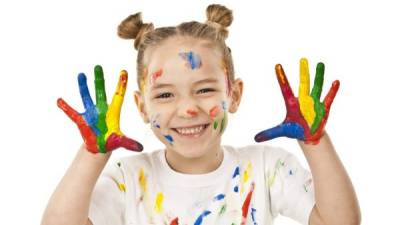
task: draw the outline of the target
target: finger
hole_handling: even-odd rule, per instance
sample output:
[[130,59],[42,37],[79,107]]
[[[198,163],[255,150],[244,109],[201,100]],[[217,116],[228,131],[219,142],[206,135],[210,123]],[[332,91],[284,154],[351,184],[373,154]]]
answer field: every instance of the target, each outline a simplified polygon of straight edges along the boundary
[[64,112],[73,122],[77,124],[78,120],[79,120],[80,114],[67,103],[61,98],[60,98],[58,99],[57,100],[57,105],[60,109],[64,111]]
[[95,77],[95,82],[96,100],[96,104],[99,105],[103,104],[101,105],[107,104],[107,101],[105,87],[104,75],[102,67],[100,65],[96,65],[94,69]]
[[325,68],[323,62],[322,64],[321,62],[317,64],[316,71],[316,76],[315,76],[313,88],[311,94],[314,100],[317,99],[319,100],[321,95],[324,79],[324,72]]
[[108,139],[107,138],[106,147],[107,151],[111,151],[116,149],[120,147],[133,151],[135,151],[139,152],[143,150],[143,145],[138,142],[123,135],[119,135],[114,133],[110,135]]
[[308,62],[306,58],[302,58],[300,61],[300,77],[299,94],[299,98],[301,99],[306,97],[309,96],[310,89],[309,72],[308,66]]
[[84,73],[80,73],[78,76],[78,81],[80,94],[84,105],[85,110],[92,108],[94,105],[88,89],[87,83],[87,79]]
[[295,98],[289,83],[281,64],[277,64],[275,67],[275,70],[276,74],[281,90],[283,96],[285,101],[286,106],[288,107],[289,103],[290,100],[294,98]]
[[109,130],[114,131],[119,131],[119,129],[120,113],[126,90],[127,87],[128,75],[127,71],[123,70],[122,70],[120,74],[120,76],[118,84],[107,114],[106,119],[107,126]]
[[280,137],[284,137],[295,138],[300,140],[304,140],[304,130],[300,124],[296,123],[283,123],[277,126],[263,131],[259,133],[255,136],[255,141],[258,142],[268,141],[269,140]]
[[60,97],[57,101],[57,103],[58,107],[64,111],[65,113],[78,127],[86,145],[86,147],[90,152],[95,153],[97,152],[97,145],[96,136],[89,126],[87,124],[82,116],[75,110],[71,107],[61,98]]
[[337,80],[333,82],[331,87],[328,93],[324,99],[324,102],[326,110],[327,111],[329,112],[329,110],[334,99],[337,93],[340,86],[340,84],[339,80]]

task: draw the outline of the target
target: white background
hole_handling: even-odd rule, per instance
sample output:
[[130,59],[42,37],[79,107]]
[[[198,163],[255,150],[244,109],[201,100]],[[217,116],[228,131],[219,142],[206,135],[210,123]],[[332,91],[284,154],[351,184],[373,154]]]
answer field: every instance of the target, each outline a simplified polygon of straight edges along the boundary
[[[341,80],[341,87],[332,107],[327,129],[345,166],[353,181],[362,208],[363,224],[392,224],[398,222],[399,206],[399,114],[399,71],[400,37],[399,33],[400,7],[393,1],[295,1],[217,1],[234,10],[234,19],[227,42],[233,52],[237,76],[244,80],[245,86],[242,104],[238,112],[232,116],[223,143],[233,145],[254,144],[253,137],[257,132],[281,122],[285,114],[285,107],[274,72],[274,65],[279,62],[283,65],[293,88],[297,93],[299,58],[308,57],[313,79],[315,64],[322,60],[326,66],[324,96],[334,79]],[[205,21],[205,10],[208,4],[215,1],[154,1],[150,0],[78,1],[22,1],[14,0],[0,2],[0,142],[0,191],[0,224],[39,224],[44,209],[50,196],[69,165],[82,141],[76,126],[56,107],[56,98],[62,97],[79,111],[83,109],[78,90],[77,75],[81,71],[87,74],[93,97],[93,67],[97,64],[103,65],[109,101],[113,93],[120,69],[127,69],[130,74],[130,79],[121,118],[123,132],[144,144],[146,151],[162,147],[152,134],[149,128],[143,124],[135,107],[132,93],[136,89],[135,68],[136,53],[132,42],[118,38],[116,31],[117,25],[128,15],[141,11],[145,22],[153,22],[156,27],[171,25],[190,20]],[[269,144],[281,146],[294,153],[306,167],[305,159],[296,141],[283,138],[270,141]],[[275,224],[297,224],[290,219],[279,217]],[[121,150],[114,153],[113,158],[133,154]]]

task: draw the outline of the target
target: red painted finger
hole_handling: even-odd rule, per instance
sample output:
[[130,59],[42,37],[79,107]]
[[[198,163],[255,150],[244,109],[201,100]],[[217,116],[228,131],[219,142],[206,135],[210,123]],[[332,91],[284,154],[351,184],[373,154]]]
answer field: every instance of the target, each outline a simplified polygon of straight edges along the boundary
[[86,147],[89,151],[93,153],[97,153],[98,152],[97,145],[97,141],[96,136],[89,126],[87,124],[83,117],[75,110],[70,106],[61,98],[60,97],[57,101],[57,103],[58,107],[63,110],[68,117],[77,125],[82,137],[84,140]]
[[80,114],[67,103],[61,98],[60,98],[58,99],[57,100],[57,105],[60,109],[64,111],[64,112],[73,122],[77,124],[77,122],[80,116]]
[[334,99],[337,93],[340,86],[340,84],[339,80],[335,80],[332,84],[332,85],[328,93],[324,99],[325,109],[329,110]]
[[281,64],[277,64],[275,67],[275,70],[277,78],[286,104],[288,106],[290,100],[294,98],[295,98],[292,90],[289,83]]

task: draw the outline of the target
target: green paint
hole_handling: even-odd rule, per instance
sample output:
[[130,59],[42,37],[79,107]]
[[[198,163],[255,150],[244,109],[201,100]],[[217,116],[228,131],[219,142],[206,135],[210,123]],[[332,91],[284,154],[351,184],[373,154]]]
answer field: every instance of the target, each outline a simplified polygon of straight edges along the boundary
[[106,97],[105,84],[103,71],[101,66],[100,65],[96,65],[94,69],[95,77],[95,84],[96,100],[96,104],[98,115],[98,120],[96,126],[99,130],[101,134],[97,136],[97,143],[99,148],[99,152],[104,153],[106,153],[105,144],[106,143],[105,136],[108,130],[106,122],[106,115],[108,110],[108,106]]
[[217,129],[218,125],[218,121],[216,121],[218,120],[214,121],[214,126],[213,124],[214,129]]
[[219,212],[219,215],[222,215],[226,210],[226,204],[224,204],[221,208]]
[[100,153],[106,153],[105,144],[106,142],[104,138],[104,134],[102,134],[96,137],[97,141],[97,143],[99,150]]
[[315,118],[311,127],[311,133],[314,134],[318,128],[321,122],[325,115],[325,106],[324,104],[320,102],[321,93],[324,80],[324,72],[325,68],[323,63],[318,63],[318,64],[316,68],[316,75],[314,81],[314,85],[310,96],[313,98],[314,104],[314,110],[316,114]]
[[118,167],[121,167],[121,163],[119,162],[117,163]]
[[224,128],[225,122],[225,113],[224,116],[221,122],[220,134],[221,133],[222,133]]

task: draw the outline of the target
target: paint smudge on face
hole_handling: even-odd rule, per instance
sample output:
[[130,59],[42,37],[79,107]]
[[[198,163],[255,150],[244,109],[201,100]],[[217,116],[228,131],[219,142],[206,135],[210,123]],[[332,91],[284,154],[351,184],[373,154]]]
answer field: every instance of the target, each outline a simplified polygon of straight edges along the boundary
[[198,225],[202,224],[203,220],[203,218],[209,215],[210,213],[211,215],[211,211],[207,210],[205,210],[196,220],[194,224],[194,225]]
[[213,126],[214,130],[217,129],[218,125],[218,121],[217,120],[215,121],[214,122]]
[[155,82],[157,78],[161,77],[163,73],[163,71],[164,70],[160,69],[156,71],[151,75],[150,80],[150,85],[154,85]]
[[222,133],[225,125],[225,113],[224,116],[222,120],[221,121],[220,133]]
[[165,138],[172,146],[173,138],[171,135],[164,135]]
[[158,193],[157,194],[155,202],[155,210],[157,213],[161,213],[163,211],[163,207],[162,205],[164,197],[163,193],[160,192]]
[[198,114],[197,111],[189,109],[185,112],[189,115],[194,116],[196,116]]
[[187,60],[186,66],[192,69],[192,70],[200,68],[202,65],[201,59],[199,55],[194,53],[191,51],[189,52],[179,53],[179,56],[185,60],[186,62]]
[[159,114],[158,114],[154,116],[152,116],[151,121],[151,123],[152,127],[156,128],[160,128],[160,126],[157,120],[159,116]]
[[209,115],[213,118],[217,116],[220,110],[218,106],[216,106],[212,107],[209,111]]

